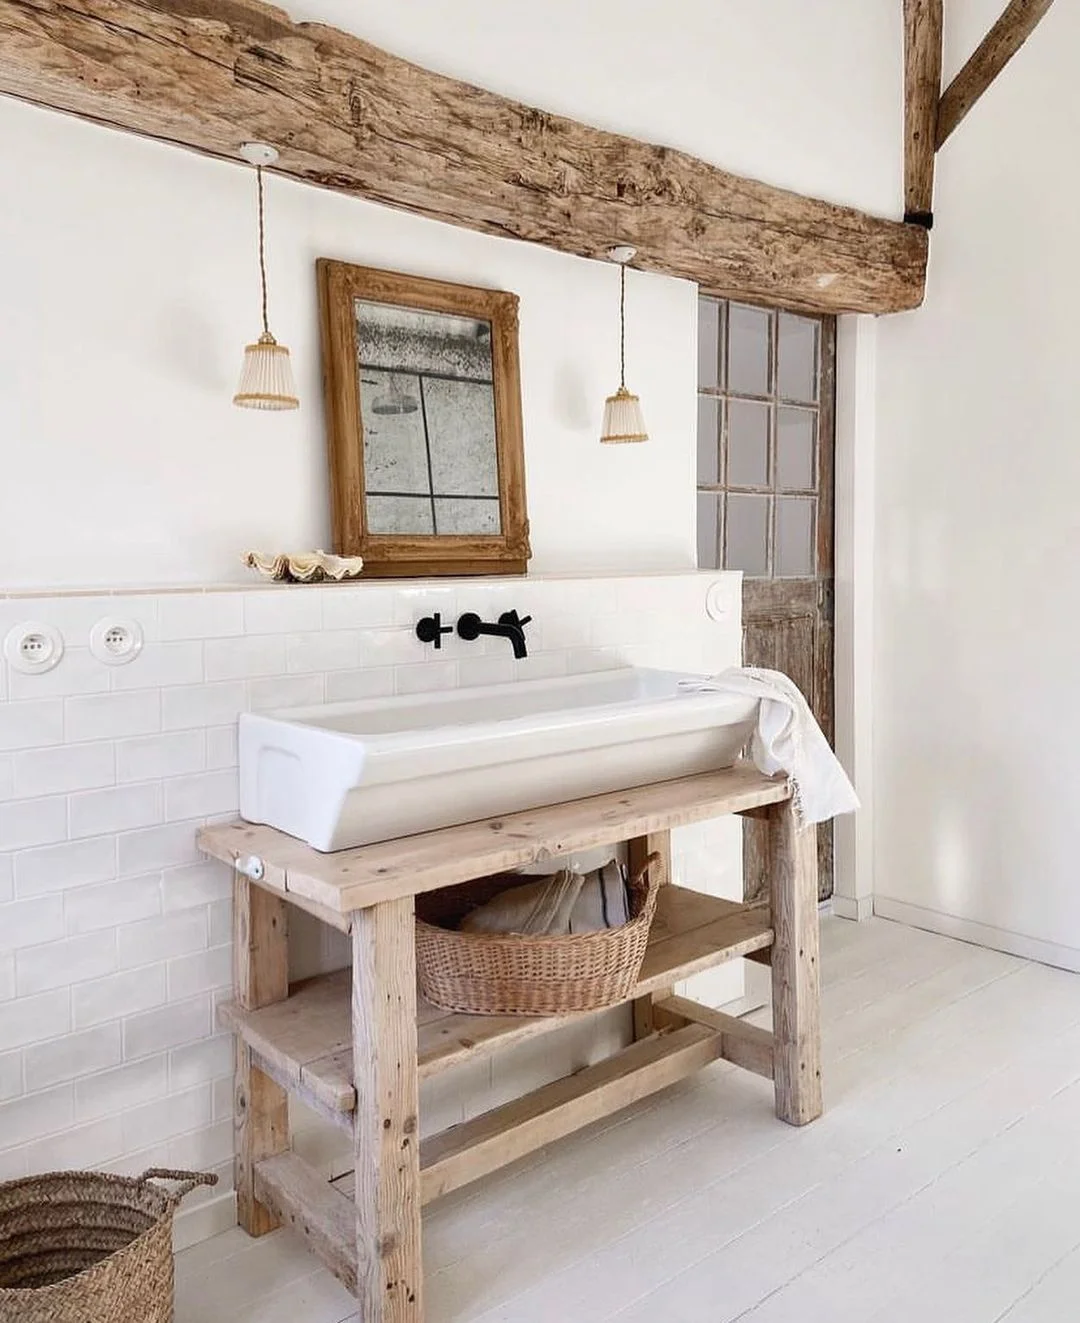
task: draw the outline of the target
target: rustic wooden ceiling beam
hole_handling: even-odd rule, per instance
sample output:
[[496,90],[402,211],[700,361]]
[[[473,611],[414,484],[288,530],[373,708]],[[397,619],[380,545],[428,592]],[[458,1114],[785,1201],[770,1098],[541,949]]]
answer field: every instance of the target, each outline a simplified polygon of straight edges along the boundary
[[930,227],[932,214],[938,104],[941,93],[943,10],[942,0],[904,0],[905,48],[905,220]]
[[723,295],[821,311],[890,312],[917,306],[923,298],[927,245],[924,231],[735,176],[678,151],[646,144],[532,108],[415,66],[346,33],[319,24],[294,24],[283,10],[251,0],[0,0],[0,93],[234,160],[242,140],[267,140],[281,151],[278,171],[290,177],[484,232],[527,240],[588,257],[600,257],[614,243],[633,244],[641,268],[685,278]]
[[1011,0],[1003,13],[942,95],[938,111],[936,145],[939,149],[977,101],[1029,37],[1051,6],[1054,0]]

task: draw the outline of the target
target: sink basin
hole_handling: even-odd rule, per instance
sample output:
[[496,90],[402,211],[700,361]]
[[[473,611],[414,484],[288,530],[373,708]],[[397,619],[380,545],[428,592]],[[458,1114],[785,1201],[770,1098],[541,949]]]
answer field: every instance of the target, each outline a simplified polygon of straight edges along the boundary
[[240,813],[247,821],[271,825],[323,851],[333,851],[506,813],[730,766],[748,739],[756,718],[757,700],[694,691],[679,684],[702,677],[640,668],[624,668],[591,674],[241,715],[239,729]]

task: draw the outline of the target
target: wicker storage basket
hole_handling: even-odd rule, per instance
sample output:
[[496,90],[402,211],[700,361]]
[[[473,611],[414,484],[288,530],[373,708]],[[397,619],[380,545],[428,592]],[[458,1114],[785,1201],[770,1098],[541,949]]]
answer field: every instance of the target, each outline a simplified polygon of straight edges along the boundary
[[571,936],[539,936],[460,932],[454,927],[469,911],[522,879],[519,875],[500,875],[416,896],[417,977],[425,999],[444,1009],[480,1014],[517,1015],[554,1015],[601,1009],[626,1000],[634,989],[644,957],[657,900],[659,854],[651,854],[629,884],[631,921],[621,927]]
[[[58,1172],[0,1184],[0,1323],[173,1323],[173,1269],[172,1216],[180,1200],[198,1184],[216,1184],[216,1175],[153,1169],[136,1178],[88,1172]],[[178,1183],[171,1191],[153,1184],[158,1179]]]

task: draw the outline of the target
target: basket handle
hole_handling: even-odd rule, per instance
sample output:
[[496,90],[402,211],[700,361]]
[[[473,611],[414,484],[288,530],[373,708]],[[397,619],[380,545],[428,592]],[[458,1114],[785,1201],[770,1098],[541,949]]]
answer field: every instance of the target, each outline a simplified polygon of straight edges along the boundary
[[631,888],[638,886],[642,881],[646,881],[650,892],[657,888],[658,883],[652,873],[653,867],[662,864],[662,856],[659,852],[655,851],[649,854],[637,870],[629,883]]
[[145,1171],[136,1179],[141,1183],[147,1183],[151,1181],[168,1181],[176,1184],[178,1188],[169,1193],[170,1203],[177,1204],[188,1194],[198,1186],[213,1186],[217,1184],[218,1178],[216,1174],[211,1172],[197,1172],[178,1170],[152,1168]]

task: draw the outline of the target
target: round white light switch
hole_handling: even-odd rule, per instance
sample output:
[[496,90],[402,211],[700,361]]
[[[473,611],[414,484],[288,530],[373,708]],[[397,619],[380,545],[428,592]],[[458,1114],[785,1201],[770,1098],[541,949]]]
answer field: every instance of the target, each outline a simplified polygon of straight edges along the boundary
[[730,613],[730,602],[726,584],[722,581],[714,581],[707,590],[705,600],[705,607],[707,615],[714,621],[724,620]]

